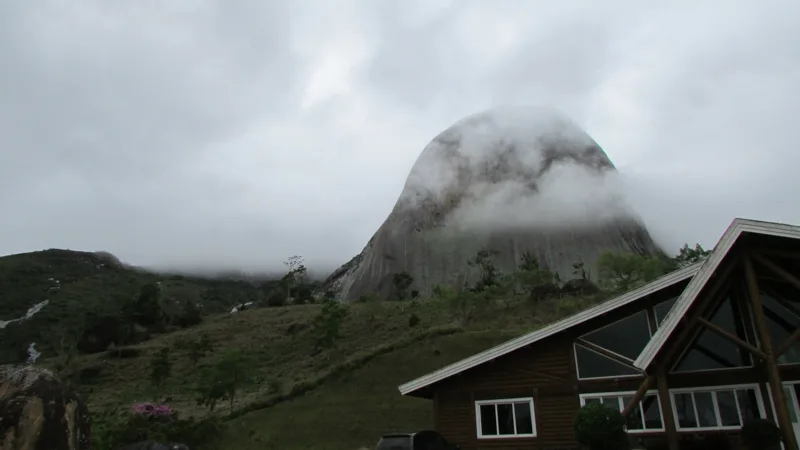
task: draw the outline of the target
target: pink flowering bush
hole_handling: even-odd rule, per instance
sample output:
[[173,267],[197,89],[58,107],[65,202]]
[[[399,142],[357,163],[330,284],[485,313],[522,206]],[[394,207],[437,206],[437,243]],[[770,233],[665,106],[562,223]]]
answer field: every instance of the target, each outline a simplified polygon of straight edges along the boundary
[[173,442],[187,444],[191,449],[211,442],[218,437],[221,429],[221,424],[217,418],[213,416],[197,420],[191,417],[183,418],[167,404],[160,404],[152,402],[134,402],[130,407],[119,410],[110,410],[95,416],[92,433],[94,450],[116,450],[127,445],[139,442],[150,441],[169,443]]
[[175,414],[169,405],[165,404],[158,404],[151,402],[142,402],[140,403],[134,403],[131,408],[132,412],[137,415],[156,418],[172,418]]

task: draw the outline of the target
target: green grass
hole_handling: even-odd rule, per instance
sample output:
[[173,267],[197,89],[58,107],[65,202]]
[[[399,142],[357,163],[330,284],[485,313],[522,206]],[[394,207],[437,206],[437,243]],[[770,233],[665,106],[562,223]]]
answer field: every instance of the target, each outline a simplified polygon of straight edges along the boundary
[[398,385],[516,336],[511,331],[474,331],[431,338],[377,357],[363,366],[328,382],[307,394],[269,408],[231,419],[218,447],[241,450],[272,449],[290,450],[309,449],[330,449],[355,450],[361,447],[373,448],[381,434],[396,431],[413,431],[432,427],[432,406],[429,401],[401,396],[397,389]]
[[148,283],[160,282],[164,299],[187,300],[203,303],[205,311],[215,314],[230,308],[233,304],[260,299],[265,294],[258,285],[245,281],[211,279],[199,277],[156,273],[120,264],[112,255],[52,249],[48,250],[0,257],[0,320],[9,320],[23,316],[30,307],[46,299],[50,302],[32,318],[22,323],[13,323],[0,330],[0,363],[13,362],[25,357],[25,350],[31,342],[36,342],[38,350],[51,355],[61,330],[76,327],[75,322],[89,312],[100,314],[114,313],[123,304],[138,295],[142,286]]
[[[210,412],[196,405],[193,388],[198,382],[201,368],[212,364],[228,349],[241,349],[247,354],[250,374],[262,381],[243,390],[236,402],[233,416],[223,404],[214,413],[227,421],[222,438],[206,448],[232,450],[257,448],[304,449],[355,449],[361,446],[371,447],[382,433],[431,427],[431,405],[425,401],[400,396],[396,386],[405,382],[538,327],[545,323],[594,303],[592,299],[565,298],[537,305],[522,301],[488,305],[487,311],[465,325],[455,323],[446,304],[435,300],[408,302],[383,302],[351,305],[336,349],[315,354],[313,350],[314,337],[310,324],[321,309],[319,305],[309,305],[253,309],[230,315],[224,314],[208,319],[201,325],[162,336],[133,347],[140,355],[127,359],[117,359],[101,354],[79,357],[71,367],[72,374],[96,372],[93,378],[77,381],[99,421],[104,410],[127,408],[133,400],[143,401],[156,398],[156,391],[148,382],[150,357],[161,347],[174,346],[180,339],[208,334],[218,348],[195,367],[184,353],[174,350],[172,376],[160,391],[183,416],[203,417]],[[270,390],[272,380],[279,380],[282,387],[278,393]],[[413,314],[420,318],[420,323],[410,328],[409,317]]]
[[[356,303],[348,306],[348,314],[342,323],[341,336],[334,349],[316,352],[313,324],[321,305],[300,305],[272,308],[255,308],[233,314],[225,313],[231,303],[244,301],[253,284],[155,274],[123,267],[88,253],[50,251],[0,258],[0,319],[18,316],[48,293],[51,303],[16,332],[28,330],[15,336],[13,343],[0,333],[0,351],[18,347],[42,336],[31,334],[44,329],[58,330],[60,325],[85,311],[115,305],[136,294],[143,283],[160,281],[166,295],[201,295],[211,289],[229,293],[229,297],[212,306],[219,312],[193,327],[159,335],[137,345],[125,347],[128,358],[115,357],[109,352],[77,356],[58,374],[76,385],[87,401],[96,423],[102,423],[107,412],[127,409],[133,401],[155,400],[166,397],[182,417],[216,414],[226,422],[220,440],[207,446],[207,450],[282,449],[344,449],[371,448],[382,433],[432,427],[432,407],[428,401],[402,397],[396,389],[400,384],[596,303],[600,298],[563,298],[537,304],[519,299],[507,301],[493,300],[483,305],[483,311],[466,324],[458,323],[445,302],[431,299],[417,301]],[[217,363],[230,349],[244,352],[249,374],[258,381],[239,392],[231,415],[225,402],[212,413],[196,405],[195,387],[200,383],[203,370]],[[171,347],[171,377],[158,389],[150,383],[150,360],[163,347]],[[208,334],[216,350],[195,365],[177,343]],[[60,358],[46,358],[39,363],[45,367],[59,368]],[[61,288],[53,294],[50,278],[61,279]],[[412,314],[420,319],[416,326],[408,324]]]

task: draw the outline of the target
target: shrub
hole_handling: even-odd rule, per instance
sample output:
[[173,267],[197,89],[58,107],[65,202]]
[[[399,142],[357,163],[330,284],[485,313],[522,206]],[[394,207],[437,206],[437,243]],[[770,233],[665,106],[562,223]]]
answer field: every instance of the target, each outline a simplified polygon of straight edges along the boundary
[[763,449],[768,450],[780,448],[782,437],[781,431],[777,425],[771,421],[766,419],[754,419],[745,422],[741,431],[743,440],[746,446],[750,449]]
[[420,320],[420,318],[415,314],[413,312],[409,318],[409,327],[414,327],[419,324]]
[[152,441],[166,443],[183,443],[192,448],[211,442],[218,436],[221,428],[219,421],[214,416],[198,420],[192,418],[182,419],[173,411],[169,405],[146,402],[132,405],[131,409],[127,411],[106,413],[97,418],[93,427],[93,449],[98,450],[115,450],[123,446],[144,441]]
[[621,413],[617,410],[606,407],[598,403],[591,403],[581,408],[575,418],[574,425],[575,438],[581,444],[585,446],[590,450],[628,450],[630,446],[625,429],[625,420]]

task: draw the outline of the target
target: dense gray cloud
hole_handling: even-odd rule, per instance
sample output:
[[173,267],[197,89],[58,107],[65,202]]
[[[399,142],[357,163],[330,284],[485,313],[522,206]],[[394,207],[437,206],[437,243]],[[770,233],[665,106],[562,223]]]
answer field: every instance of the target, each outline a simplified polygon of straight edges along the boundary
[[664,246],[676,247],[687,240],[711,246],[736,216],[800,223],[794,199],[800,185],[794,171],[800,161],[794,134],[800,111],[800,2],[789,0],[750,2],[676,1],[660,6],[631,1],[591,1],[534,2],[526,0],[290,1],[42,1],[9,0],[0,3],[0,254],[54,247],[111,251],[127,262],[152,266],[274,268],[290,254],[303,254],[312,267],[331,268],[357,253],[390,211],[419,152],[439,132],[464,116],[503,104],[547,105],[557,108],[583,126],[604,148],[628,182],[631,201]]

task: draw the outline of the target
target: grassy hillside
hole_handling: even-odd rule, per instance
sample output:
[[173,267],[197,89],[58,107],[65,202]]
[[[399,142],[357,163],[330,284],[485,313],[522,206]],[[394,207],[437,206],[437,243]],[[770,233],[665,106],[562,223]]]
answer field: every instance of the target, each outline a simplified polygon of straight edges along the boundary
[[29,343],[36,342],[38,349],[48,355],[54,352],[63,330],[75,329],[77,321],[90,315],[99,316],[116,313],[124,304],[137,296],[144,285],[160,282],[163,298],[167,300],[201,303],[206,313],[215,313],[230,309],[236,303],[258,300],[264,296],[264,285],[247,281],[215,279],[179,275],[161,274],[123,265],[110,254],[51,249],[43,251],[0,257],[0,322],[22,317],[30,307],[45,300],[49,303],[31,319],[23,323],[12,323],[0,330],[0,363],[24,360]]
[[[79,357],[61,374],[79,386],[100,423],[106,415],[129,408],[132,402],[166,397],[182,417],[216,415],[225,421],[220,441],[205,447],[212,449],[354,449],[363,445],[372,446],[381,433],[397,430],[410,430],[431,426],[430,405],[424,401],[400,397],[397,388],[399,384],[499,343],[593,303],[596,299],[563,298],[537,304],[524,301],[491,305],[487,311],[464,325],[454,320],[451,306],[442,301],[376,302],[350,305],[336,346],[331,350],[315,351],[314,320],[322,310],[320,304],[255,309],[212,317],[196,327],[165,335],[126,349],[126,358],[114,357],[113,351]],[[232,416],[225,403],[212,412],[196,404],[195,387],[203,383],[202,372],[215,365],[230,350],[245,351],[248,371],[255,381],[238,393]],[[171,347],[171,375],[159,389],[150,382],[151,362],[157,350]],[[215,346],[214,351],[194,366],[179,344],[182,340],[195,338],[207,334]],[[412,315],[420,320],[413,326],[409,326]],[[42,361],[44,365],[53,366],[53,361]]]
[[[101,330],[107,325],[134,332],[146,325],[141,311],[156,309],[161,316],[142,339],[101,346],[101,350],[81,353],[48,352],[36,364],[53,369],[84,396],[93,414],[96,449],[105,450],[147,438],[165,441],[180,436],[207,450],[271,449],[348,450],[372,446],[382,433],[431,427],[430,402],[399,396],[397,385],[602,301],[609,296],[583,278],[562,282],[534,261],[524,257],[517,273],[497,274],[487,256],[478,260],[483,277],[474,289],[457,292],[451,288],[437,288],[435,298],[380,302],[373,296],[365,296],[365,301],[344,305],[334,302],[265,307],[284,298],[289,280],[275,284],[217,280],[156,274],[123,266],[108,255],[51,250],[0,259],[0,321],[21,316],[31,306],[46,297],[52,302],[33,318],[0,330],[0,357],[17,356],[32,341],[56,348],[73,321],[96,316]],[[655,260],[637,255],[604,255],[604,285],[615,291],[626,290],[663,272]],[[204,304],[202,322],[165,327],[164,311],[178,298]],[[182,420],[152,421],[130,414],[132,403],[144,401],[168,403]],[[229,314],[231,305],[256,300],[252,308]],[[218,400],[214,407],[197,402],[201,398]],[[307,282],[304,286],[307,297],[314,286]],[[140,307],[133,314],[125,305]],[[213,439],[203,431],[215,430]]]

